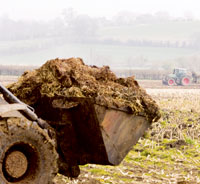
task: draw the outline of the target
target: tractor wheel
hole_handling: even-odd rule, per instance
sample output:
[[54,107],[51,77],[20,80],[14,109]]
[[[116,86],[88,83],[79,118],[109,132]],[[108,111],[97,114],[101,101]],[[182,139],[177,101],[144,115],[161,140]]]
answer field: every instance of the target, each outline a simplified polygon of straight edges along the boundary
[[173,78],[169,78],[171,79],[168,79],[167,84],[170,86],[172,86],[176,84],[175,80]]
[[185,86],[190,84],[190,78],[188,77],[183,77],[181,80],[181,85]]
[[168,85],[167,84],[165,80],[162,80],[162,84],[164,85]]
[[13,184],[11,183],[19,184],[48,184],[53,183],[53,179],[58,171],[57,163],[58,155],[55,148],[55,142],[49,138],[48,134],[42,129],[34,122],[31,122],[23,118],[9,118],[5,119],[1,119],[0,122],[0,184]]

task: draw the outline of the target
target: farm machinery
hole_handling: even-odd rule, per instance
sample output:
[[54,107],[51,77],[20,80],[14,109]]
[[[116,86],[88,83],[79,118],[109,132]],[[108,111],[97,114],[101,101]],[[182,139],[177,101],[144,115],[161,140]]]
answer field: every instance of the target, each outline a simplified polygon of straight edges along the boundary
[[[76,90],[76,96],[70,94],[66,95],[56,93],[56,95],[46,95],[42,96],[45,92],[39,94],[45,85],[45,90],[47,90],[47,76],[42,74],[43,69],[36,72],[25,74],[23,76],[24,81],[16,84],[8,89],[1,85],[0,86],[1,95],[0,101],[0,184],[9,184],[13,183],[18,184],[48,184],[53,182],[53,179],[58,172],[72,178],[77,177],[80,173],[79,165],[89,164],[118,165],[128,153],[132,147],[144,133],[152,123],[159,118],[158,108],[153,102],[148,105],[146,101],[141,102],[143,111],[139,109],[139,97],[137,103],[134,107],[137,112],[133,113],[129,107],[123,106],[115,106],[108,104],[102,103],[103,96],[94,98],[91,94],[91,87],[89,88],[90,96],[81,96],[77,91],[79,85],[75,82],[76,87],[70,87],[69,92]],[[35,75],[41,75],[44,77],[46,83],[41,83],[38,77],[35,81]],[[60,71],[63,72],[63,68],[60,64],[68,64],[68,62],[59,62]],[[53,65],[53,74],[55,77],[58,68]],[[67,78],[63,79],[60,73],[57,77],[66,83]],[[26,95],[27,102],[31,102],[27,105],[21,94]],[[151,113],[149,112],[148,117],[143,113],[148,110],[152,109]],[[27,88],[34,84],[34,88],[29,89],[32,92],[27,92]],[[94,67],[96,78],[99,71]],[[86,86],[79,86],[80,89],[86,90]],[[49,72],[50,68],[45,68],[44,72]],[[73,79],[71,72],[75,72],[70,70],[69,73]],[[53,83],[55,89],[59,88]],[[21,101],[15,94],[20,97],[23,101]],[[64,71],[63,76],[68,72]],[[63,84],[60,89],[64,88]],[[29,86],[26,82],[30,82]],[[16,92],[13,87],[16,87]],[[94,70],[89,69],[90,72]],[[31,104],[34,108],[29,106]]]
[[164,77],[162,81],[163,84],[166,85],[172,86],[175,85],[181,85],[185,86],[190,84],[192,80],[192,75],[190,74],[189,73],[185,68],[175,68],[173,71],[173,73],[165,76]]

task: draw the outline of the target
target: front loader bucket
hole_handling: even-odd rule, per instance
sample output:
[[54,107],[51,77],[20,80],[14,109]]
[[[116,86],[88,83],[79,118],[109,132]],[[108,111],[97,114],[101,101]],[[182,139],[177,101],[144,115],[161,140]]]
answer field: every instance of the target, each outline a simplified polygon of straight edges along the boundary
[[35,108],[38,115],[49,122],[55,129],[57,134],[57,141],[61,151],[65,158],[66,162],[73,164],[72,162],[75,162],[79,165],[81,165],[89,163],[107,165],[118,165],[123,159],[133,146],[144,133],[146,129],[150,126],[150,122],[147,121],[145,117],[132,114],[127,110],[125,109],[110,108],[97,104],[89,98],[78,98],[54,97],[41,101]]
[[150,124],[145,118],[145,117],[140,116],[136,116],[132,114],[118,110],[114,109],[108,109],[102,106],[97,105],[93,105],[95,106],[96,114],[102,135],[107,155],[109,163],[113,165],[117,165],[120,163],[130,150],[134,144],[136,144],[139,138],[143,135],[145,131],[150,125]]

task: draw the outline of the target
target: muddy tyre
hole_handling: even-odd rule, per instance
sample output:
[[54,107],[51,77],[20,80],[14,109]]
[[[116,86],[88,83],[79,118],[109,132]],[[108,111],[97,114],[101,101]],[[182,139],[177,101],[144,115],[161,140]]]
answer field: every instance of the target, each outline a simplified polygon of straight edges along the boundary
[[40,128],[39,128],[37,124],[33,122],[30,122],[22,118],[9,118],[0,120],[0,184],[13,184],[11,183],[19,184],[50,184],[57,173],[58,169],[57,166],[57,162],[58,156],[55,148],[55,144],[53,140],[51,140],[46,132]]
[[181,80],[181,85],[185,86],[190,84],[190,78],[188,77],[183,77]]
[[169,78],[171,79],[168,79],[167,84],[170,86],[172,86],[176,84],[175,80],[173,78]]

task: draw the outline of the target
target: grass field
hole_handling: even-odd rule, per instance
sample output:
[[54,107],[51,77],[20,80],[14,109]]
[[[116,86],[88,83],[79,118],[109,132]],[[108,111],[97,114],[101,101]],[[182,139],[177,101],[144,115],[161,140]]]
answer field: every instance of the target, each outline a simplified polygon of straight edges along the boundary
[[[197,51],[189,49],[174,48],[144,47],[137,47],[117,45],[91,44],[70,44],[58,45],[54,44],[48,45],[47,41],[47,48],[40,48],[40,42],[46,42],[43,40],[37,40],[32,43],[28,41],[25,45],[22,40],[20,44],[19,40],[16,44],[12,43],[12,47],[13,53],[9,51],[9,47],[4,54],[2,52],[0,59],[0,64],[8,64],[33,65],[40,65],[47,61],[47,60],[59,57],[59,58],[80,57],[84,59],[85,63],[99,66],[108,64],[112,67],[127,67],[138,66],[161,65],[167,61],[168,65],[172,64],[176,58],[184,57],[188,57],[194,55],[198,55]],[[4,42],[0,44],[0,51],[3,48],[5,43],[8,47],[8,44]],[[27,49],[30,47],[39,47],[39,49]]]
[[131,39],[134,40],[152,40],[156,41],[162,40],[174,42],[179,40],[180,41],[187,41],[191,39],[195,33],[200,32],[200,21],[163,21],[165,22],[160,21],[162,22],[158,22],[152,23],[154,22],[149,22],[142,24],[135,24],[135,26],[118,26],[102,27],[99,32],[99,36],[104,39],[106,38],[110,38],[123,41]]

